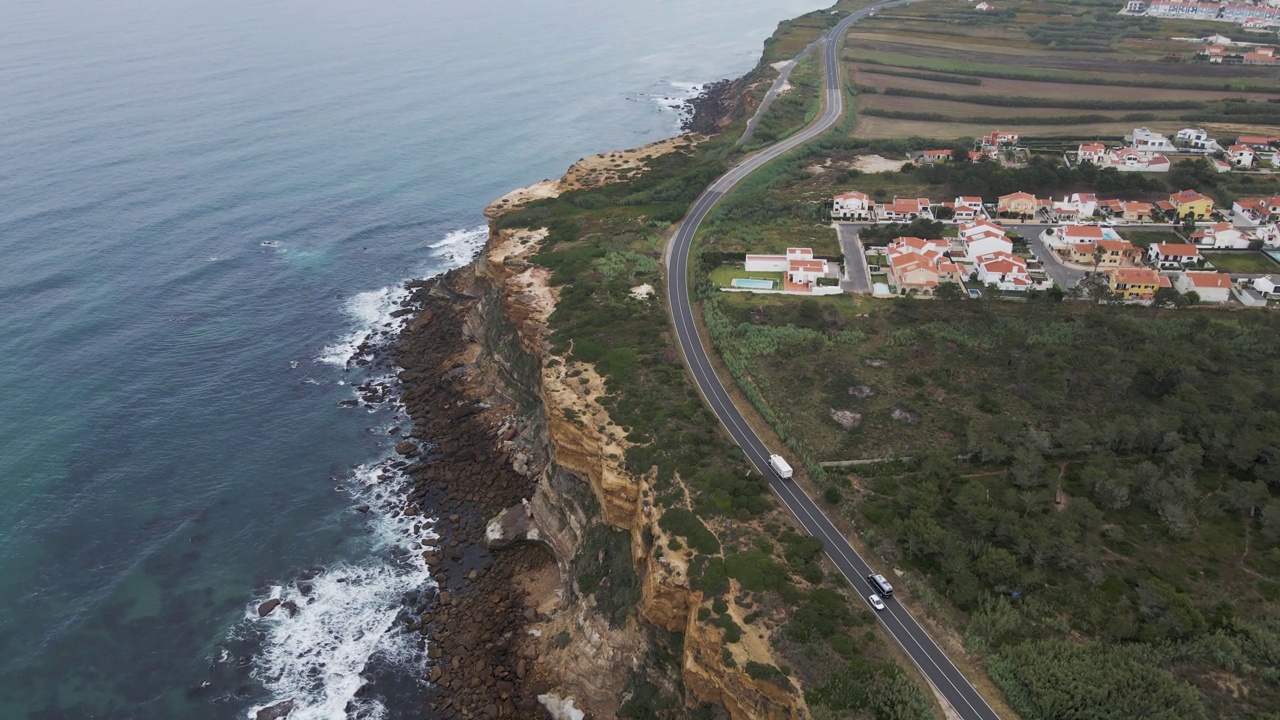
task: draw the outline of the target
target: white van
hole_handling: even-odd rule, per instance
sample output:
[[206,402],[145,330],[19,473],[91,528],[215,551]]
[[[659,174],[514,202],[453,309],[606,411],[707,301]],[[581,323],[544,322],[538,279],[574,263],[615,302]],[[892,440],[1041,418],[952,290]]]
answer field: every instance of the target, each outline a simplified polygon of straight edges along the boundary
[[879,574],[871,574],[866,577],[873,587],[878,589],[883,595],[888,596],[892,595],[893,589],[891,585],[883,575]]
[[769,464],[779,478],[786,480],[791,479],[793,475],[793,471],[791,467],[783,457],[777,454],[771,454],[769,458]]

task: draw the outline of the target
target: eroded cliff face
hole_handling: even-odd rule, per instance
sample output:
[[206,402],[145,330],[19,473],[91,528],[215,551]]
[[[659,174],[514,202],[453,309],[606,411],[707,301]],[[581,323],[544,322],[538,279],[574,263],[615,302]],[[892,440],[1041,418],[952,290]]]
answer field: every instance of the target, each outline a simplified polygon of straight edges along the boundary
[[[489,242],[473,264],[468,292],[478,300],[466,323],[476,367],[497,386],[485,391],[507,396],[517,410],[504,426],[501,448],[510,455],[516,471],[538,478],[535,494],[491,529],[493,534],[518,533],[521,539],[541,541],[554,551],[561,574],[559,587],[540,602],[538,621],[528,642],[536,647],[539,671],[550,680],[558,698],[572,698],[576,707],[599,717],[615,716],[629,672],[643,661],[648,648],[642,621],[685,636],[682,671],[688,705],[713,701],[724,706],[734,720],[808,717],[798,690],[748,676],[744,670],[748,661],[775,664],[767,640],[753,635],[729,647],[735,666],[726,665],[722,632],[697,620],[703,594],[690,590],[685,552],[652,553],[652,547],[666,547],[668,538],[657,522],[662,510],[651,506],[646,476],[632,474],[623,466],[628,439],[600,402],[607,386],[593,366],[553,355],[547,326],[558,296],[547,271],[530,262],[548,234],[542,228],[498,229],[493,222]],[[629,533],[632,563],[638,576],[641,595],[638,611],[619,624],[597,611],[593,597],[579,597],[573,562],[583,553],[589,531],[600,524]],[[600,155],[624,170],[602,179],[592,173],[590,159],[579,161],[565,178],[515,192],[491,205],[486,213],[492,220],[532,199],[553,196],[567,188],[611,181],[644,168],[635,158],[667,151],[689,140],[680,138],[622,154]]]

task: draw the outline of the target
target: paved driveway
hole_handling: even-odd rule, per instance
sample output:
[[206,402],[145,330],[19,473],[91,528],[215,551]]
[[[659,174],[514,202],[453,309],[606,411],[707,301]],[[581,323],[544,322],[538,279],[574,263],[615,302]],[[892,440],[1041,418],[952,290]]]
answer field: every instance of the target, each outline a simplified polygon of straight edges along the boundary
[[873,290],[870,272],[866,259],[864,249],[859,239],[861,224],[845,223],[836,223],[839,241],[845,260],[845,275],[841,282],[841,287],[845,292],[860,294],[871,294]]

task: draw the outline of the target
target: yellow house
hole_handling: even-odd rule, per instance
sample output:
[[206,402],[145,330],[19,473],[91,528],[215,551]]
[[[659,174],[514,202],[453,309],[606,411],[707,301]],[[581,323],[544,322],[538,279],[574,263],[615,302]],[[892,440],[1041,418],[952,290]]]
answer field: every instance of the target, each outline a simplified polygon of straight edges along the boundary
[[1126,240],[1110,240],[1105,239],[1090,243],[1076,243],[1068,246],[1067,250],[1069,261],[1081,265],[1095,265],[1100,269],[1127,267],[1137,265],[1141,256],[1141,250]]
[[998,198],[997,211],[1007,216],[1034,216],[1037,209],[1037,198],[1030,193],[1019,191]]
[[1108,271],[1108,286],[1110,290],[1124,300],[1152,300],[1158,288],[1162,286],[1161,277],[1156,271],[1148,268],[1116,268]]
[[1209,217],[1214,209],[1214,200],[1194,190],[1184,190],[1170,196],[1169,201],[1174,207],[1177,216],[1181,218],[1190,215],[1197,219],[1204,219]]

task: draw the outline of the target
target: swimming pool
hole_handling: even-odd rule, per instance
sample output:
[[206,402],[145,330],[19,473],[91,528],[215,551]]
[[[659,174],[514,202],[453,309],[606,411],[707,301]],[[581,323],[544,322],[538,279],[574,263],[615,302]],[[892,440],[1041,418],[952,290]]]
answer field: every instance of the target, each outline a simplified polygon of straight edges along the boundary
[[735,288],[750,289],[758,289],[771,290],[774,286],[774,281],[765,279],[745,278],[733,278],[730,285]]

